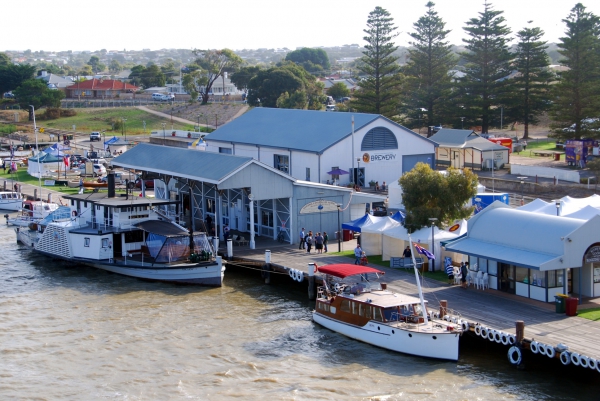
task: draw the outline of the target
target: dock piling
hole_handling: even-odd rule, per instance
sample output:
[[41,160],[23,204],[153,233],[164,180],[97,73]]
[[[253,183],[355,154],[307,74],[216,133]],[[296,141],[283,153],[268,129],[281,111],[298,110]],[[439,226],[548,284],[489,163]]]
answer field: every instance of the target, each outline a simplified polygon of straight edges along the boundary
[[308,266],[308,299],[310,300],[314,300],[315,298],[315,263],[309,263]]
[[265,254],[265,264],[263,267],[263,275],[265,282],[265,284],[270,284],[270,274],[271,266],[270,268],[271,260],[271,251],[266,249]]
[[524,329],[525,327],[524,322],[525,321],[519,320],[515,322],[516,332],[516,343],[522,343],[522,342],[524,338]]
[[229,239],[227,239],[227,256],[228,260],[232,260],[233,256],[233,243],[231,238]]

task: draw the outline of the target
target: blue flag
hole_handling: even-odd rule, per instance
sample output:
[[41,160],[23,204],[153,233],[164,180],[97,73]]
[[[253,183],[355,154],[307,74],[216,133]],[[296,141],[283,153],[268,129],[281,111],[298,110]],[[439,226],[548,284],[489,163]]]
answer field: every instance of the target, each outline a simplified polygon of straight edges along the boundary
[[435,260],[435,256],[430,252],[426,249],[422,247],[415,243],[413,243],[414,246],[418,253],[424,255],[429,259],[427,260]]

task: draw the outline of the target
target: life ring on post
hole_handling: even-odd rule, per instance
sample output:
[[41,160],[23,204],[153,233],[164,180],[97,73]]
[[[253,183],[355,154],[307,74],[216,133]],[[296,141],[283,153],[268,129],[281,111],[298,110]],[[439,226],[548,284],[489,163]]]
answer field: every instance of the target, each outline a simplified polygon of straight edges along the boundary
[[73,217],[77,217],[78,215],[77,211],[72,211],[72,215]]
[[508,351],[508,355],[509,362],[513,365],[518,365],[521,363],[522,359],[522,353],[519,347],[515,346],[511,346]]

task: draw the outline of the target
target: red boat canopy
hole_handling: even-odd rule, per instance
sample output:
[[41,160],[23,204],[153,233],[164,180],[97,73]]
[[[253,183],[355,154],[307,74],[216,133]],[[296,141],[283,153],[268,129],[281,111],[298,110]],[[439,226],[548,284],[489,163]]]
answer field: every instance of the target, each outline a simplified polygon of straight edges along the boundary
[[344,278],[349,276],[370,273],[386,274],[385,273],[376,269],[365,266],[360,265],[348,264],[330,264],[332,265],[321,266],[317,267],[319,272],[341,278]]

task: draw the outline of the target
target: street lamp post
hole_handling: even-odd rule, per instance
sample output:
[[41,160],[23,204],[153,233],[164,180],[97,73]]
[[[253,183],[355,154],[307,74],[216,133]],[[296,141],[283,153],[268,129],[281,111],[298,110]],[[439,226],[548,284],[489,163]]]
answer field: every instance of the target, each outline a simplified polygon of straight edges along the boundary
[[340,214],[341,204],[337,204],[338,220],[338,252],[341,252],[341,240],[342,234],[340,222]]
[[165,146],[166,142],[166,138],[165,131],[166,123],[162,123],[163,133],[163,146]]
[[439,219],[435,218],[430,218],[428,219],[431,223],[432,233],[432,241],[431,252],[434,256],[433,262],[430,263],[430,267],[429,270],[431,271],[435,271],[435,243],[434,234],[435,222]]
[[461,129],[464,129],[464,123],[465,117],[460,117],[461,121]]
[[561,202],[560,200],[556,200],[555,203],[557,216],[560,216],[560,212]]
[[524,180],[528,178],[529,177],[516,177],[520,180],[521,188],[521,206],[524,205],[524,196],[523,192],[524,188]]

